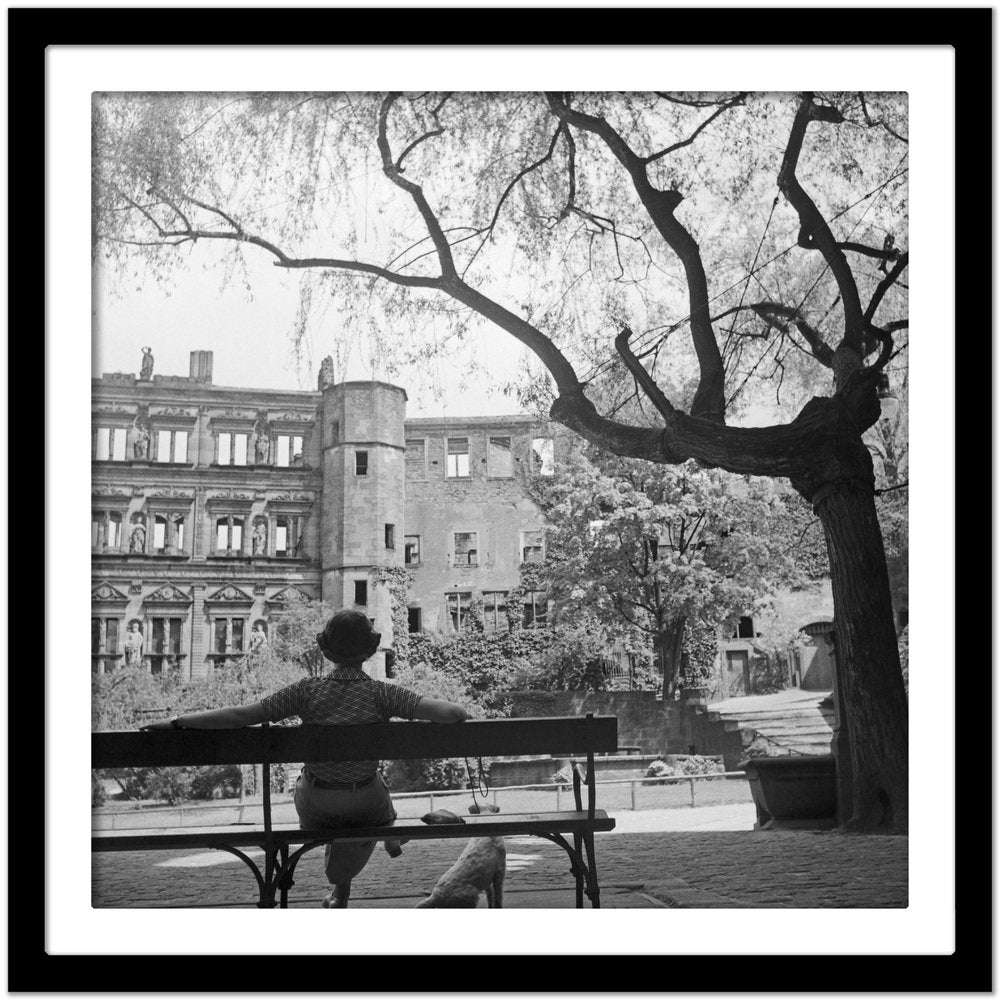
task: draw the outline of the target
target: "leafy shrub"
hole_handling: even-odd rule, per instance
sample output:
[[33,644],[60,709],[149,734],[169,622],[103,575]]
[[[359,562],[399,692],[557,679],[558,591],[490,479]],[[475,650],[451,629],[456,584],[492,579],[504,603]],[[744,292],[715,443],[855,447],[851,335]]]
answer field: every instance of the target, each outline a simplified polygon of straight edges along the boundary
[[463,759],[418,759],[416,760],[388,760],[383,762],[383,770],[387,783],[394,792],[455,790],[465,787],[468,777]]
[[551,776],[550,783],[558,785],[562,789],[569,789],[572,785],[572,773],[571,768],[567,766],[563,766]]
[[102,780],[98,777],[97,773],[92,771],[92,807],[97,807],[103,805],[107,799],[107,793]]
[[908,624],[900,632],[897,640],[898,644],[899,655],[902,671],[904,686],[908,696]]
[[[650,763],[645,772],[646,778],[665,778],[677,775],[677,770],[671,765],[660,759],[656,759]],[[666,782],[655,782],[662,785]]]

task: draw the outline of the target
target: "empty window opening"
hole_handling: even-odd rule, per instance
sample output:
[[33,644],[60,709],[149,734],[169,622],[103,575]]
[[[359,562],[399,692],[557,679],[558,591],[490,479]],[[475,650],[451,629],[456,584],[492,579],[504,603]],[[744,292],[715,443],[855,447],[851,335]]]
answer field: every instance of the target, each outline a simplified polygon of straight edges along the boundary
[[521,533],[521,559],[522,563],[541,562],[543,559],[543,532],[540,530],[530,530]]
[[504,631],[508,630],[507,601],[508,595],[506,591],[501,592],[483,592],[484,616],[484,626],[487,631]]
[[420,543],[420,536],[412,535],[408,535],[404,537],[404,563],[408,565],[419,564],[421,560]]
[[446,473],[448,478],[461,477],[466,477],[470,476],[469,455],[469,443],[468,438],[448,438],[447,468]]
[[446,604],[451,626],[454,631],[463,631],[469,626],[471,619],[471,592],[448,592],[446,596]]
[[478,532],[455,532],[454,540],[455,565],[478,565]]
[[528,628],[545,626],[547,622],[547,601],[543,591],[527,591],[524,598],[523,613],[523,627]]
[[422,629],[422,612],[420,607],[412,607],[408,609],[408,631],[411,633],[419,633]]
[[229,554],[239,554],[242,548],[243,521],[239,518],[231,517],[223,517],[216,520],[216,548],[218,552]]
[[285,467],[302,463],[303,437],[299,435],[278,435],[277,444],[276,465]]
[[125,428],[118,428],[100,427],[97,431],[96,456],[97,460],[124,461],[126,457],[126,445],[127,433]]
[[354,604],[361,606],[367,606],[368,600],[368,584],[366,580],[354,580]]
[[387,523],[384,526],[385,548],[390,549],[395,549],[395,525]]
[[221,432],[218,436],[218,455],[217,462],[221,465],[234,465],[243,466],[247,464],[248,441],[249,433],[239,433]]

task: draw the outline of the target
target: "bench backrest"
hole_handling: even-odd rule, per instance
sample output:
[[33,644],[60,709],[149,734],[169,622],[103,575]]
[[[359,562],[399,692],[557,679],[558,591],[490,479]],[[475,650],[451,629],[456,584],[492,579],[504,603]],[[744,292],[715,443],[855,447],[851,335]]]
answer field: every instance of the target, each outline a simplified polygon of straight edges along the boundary
[[92,733],[92,768],[140,767],[386,759],[409,759],[547,754],[570,757],[617,750],[617,717],[589,715],[585,717],[564,717],[480,720],[451,724],[400,722],[345,726],[265,726],[226,730],[141,731]]

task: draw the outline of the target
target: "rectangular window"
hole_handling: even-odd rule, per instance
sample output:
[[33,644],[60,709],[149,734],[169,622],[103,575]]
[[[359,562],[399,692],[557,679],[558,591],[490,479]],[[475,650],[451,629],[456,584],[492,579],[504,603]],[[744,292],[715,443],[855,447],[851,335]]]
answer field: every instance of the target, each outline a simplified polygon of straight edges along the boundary
[[542,562],[544,553],[543,550],[543,532],[539,530],[521,532],[521,563]]
[[385,524],[384,528],[385,542],[385,547],[388,549],[395,549],[395,528],[394,524]]
[[422,439],[407,439],[405,443],[406,448],[405,457],[405,477],[411,479],[426,479],[426,441]]
[[155,553],[161,554],[165,553],[167,541],[167,521],[165,517],[157,514],[154,518],[153,533],[153,549]]
[[454,532],[454,565],[478,565],[478,532]]
[[92,619],[92,671],[96,673],[111,673],[116,668],[118,657],[118,644],[120,624],[119,619],[97,617]]
[[489,439],[488,470],[488,476],[510,478],[513,474],[511,437],[491,437]]
[[527,591],[524,598],[523,613],[523,624],[524,628],[537,627],[545,627],[547,620],[547,602],[544,592],[538,591]]
[[276,465],[284,467],[301,463],[302,459],[303,441],[302,435],[278,435],[277,444]]
[[368,600],[368,596],[367,591],[368,585],[366,580],[354,580],[354,601],[355,605],[363,606],[367,606]]
[[739,620],[738,625],[732,637],[735,639],[750,639],[754,638],[754,625],[752,617],[746,616],[741,616]]
[[241,518],[223,517],[216,520],[216,549],[218,553],[229,554],[240,554],[242,547],[242,538],[243,522]]
[[288,555],[289,524],[286,518],[278,518],[275,523],[275,536],[274,543],[276,556],[284,556]]
[[419,564],[421,560],[420,545],[420,536],[412,535],[408,535],[404,537],[404,564],[411,565]]
[[245,619],[235,617],[232,621],[232,651],[241,653],[244,649],[244,633]]
[[216,619],[214,633],[214,648],[216,653],[223,653],[227,652],[228,642],[228,621],[225,619]]
[[156,462],[167,463],[171,461],[171,441],[172,435],[169,430],[161,430],[157,432],[157,451]]
[[101,460],[124,461],[126,457],[126,446],[127,432],[125,428],[98,427],[95,459]]
[[532,442],[532,471],[536,474],[549,476],[554,474],[554,446],[552,438],[534,438]]
[[183,517],[176,517],[173,521],[174,540],[173,545],[176,552],[183,552],[184,548],[184,529],[185,525]]
[[218,445],[218,465],[238,465],[243,466],[247,465],[248,433],[238,433],[220,432],[217,437]]
[[470,623],[471,592],[450,592],[445,594],[448,613],[452,629],[458,632],[465,630]]
[[420,608],[408,608],[408,631],[411,633],[417,633],[421,632],[422,626],[422,614]]
[[156,461],[162,463],[187,463],[188,438],[188,430],[159,430],[157,434]]
[[487,631],[506,631],[509,625],[507,615],[507,592],[483,592],[484,612],[484,626]]
[[355,454],[355,476],[366,476],[368,473],[368,451],[357,451]]
[[448,438],[447,470],[446,475],[450,478],[470,476],[469,455],[469,443],[468,438]]
[[122,515],[117,512],[103,512],[99,511],[92,514],[92,548],[96,551],[119,551],[122,541]]

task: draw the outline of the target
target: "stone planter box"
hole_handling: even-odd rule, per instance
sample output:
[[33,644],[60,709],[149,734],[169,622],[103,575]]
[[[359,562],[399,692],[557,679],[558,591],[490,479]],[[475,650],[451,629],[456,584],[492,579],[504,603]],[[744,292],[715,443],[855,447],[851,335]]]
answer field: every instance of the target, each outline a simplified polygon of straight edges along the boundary
[[811,756],[791,755],[787,756],[753,758],[742,761],[738,767],[746,773],[757,812],[756,829],[830,828],[836,823],[836,766],[834,757],[828,754]]

